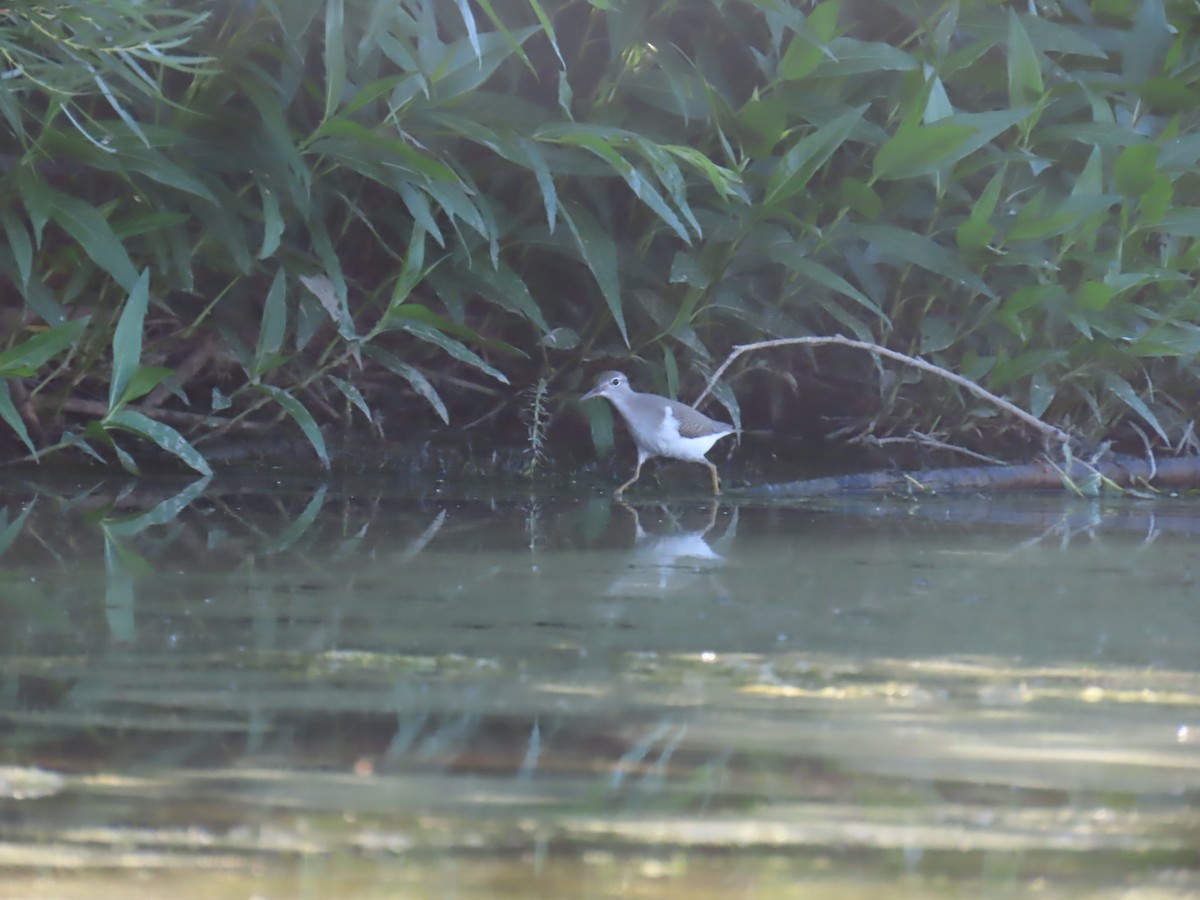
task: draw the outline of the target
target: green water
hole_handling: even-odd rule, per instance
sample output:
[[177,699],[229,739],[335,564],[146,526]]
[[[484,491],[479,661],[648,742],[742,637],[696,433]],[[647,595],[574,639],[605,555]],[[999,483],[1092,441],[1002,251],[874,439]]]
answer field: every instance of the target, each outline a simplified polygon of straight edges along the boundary
[[380,481],[81,484],[0,481],[0,897],[833,897],[1200,897],[1200,505],[1189,499],[1081,501],[1061,497],[860,499],[789,505],[637,494],[624,506],[588,487],[406,490]]

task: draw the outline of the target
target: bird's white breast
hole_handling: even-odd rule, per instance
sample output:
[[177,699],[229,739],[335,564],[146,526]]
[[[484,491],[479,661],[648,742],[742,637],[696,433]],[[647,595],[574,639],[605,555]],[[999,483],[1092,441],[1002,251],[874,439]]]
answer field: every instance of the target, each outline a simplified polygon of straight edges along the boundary
[[672,410],[668,406],[663,411],[656,428],[644,432],[640,435],[648,455],[667,456],[689,461],[700,462],[718,439],[728,433],[718,433],[697,437],[682,437],[679,433],[679,423]]

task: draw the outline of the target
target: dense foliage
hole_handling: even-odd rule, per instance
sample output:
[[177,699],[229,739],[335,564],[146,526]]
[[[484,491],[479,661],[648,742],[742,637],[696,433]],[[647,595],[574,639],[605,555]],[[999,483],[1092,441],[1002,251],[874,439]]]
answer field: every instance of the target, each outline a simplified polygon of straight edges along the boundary
[[[0,114],[7,150],[0,157],[0,416],[31,451],[72,445],[133,465],[131,432],[205,472],[204,439],[290,416],[324,459],[323,422],[448,421],[532,401],[537,443],[550,398],[572,392],[596,369],[622,364],[644,385],[672,393],[698,383],[735,342],[808,334],[842,334],[926,357],[1096,442],[1129,425],[1160,449],[1192,446],[1200,319],[1194,275],[1200,261],[1200,11],[1176,0],[1062,0],[1029,7],[995,2],[708,0],[621,3],[614,0],[405,0],[62,0],[0,9]],[[842,350],[746,358],[745,366],[716,393],[736,421],[788,415],[796,388],[822,391],[864,428],[937,432],[963,443],[990,442],[1010,424],[960,388]],[[601,442],[610,428],[606,406],[587,410]]]

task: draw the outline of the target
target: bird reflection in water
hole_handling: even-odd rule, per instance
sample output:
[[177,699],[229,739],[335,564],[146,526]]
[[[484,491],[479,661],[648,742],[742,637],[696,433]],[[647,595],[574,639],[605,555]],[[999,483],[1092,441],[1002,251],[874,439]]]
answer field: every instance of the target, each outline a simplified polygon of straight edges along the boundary
[[638,510],[626,503],[619,504],[632,516],[635,531],[633,548],[626,561],[625,570],[609,585],[607,596],[629,597],[636,596],[659,596],[684,592],[690,595],[706,595],[724,598],[729,594],[716,573],[728,560],[719,550],[727,552],[736,534],[739,511],[733,509],[720,536],[709,538],[716,525],[720,503],[713,503],[709,508],[707,521],[701,529],[687,530],[678,517],[665,504],[654,507],[661,513],[657,525],[666,524],[666,530],[647,531],[643,526]]

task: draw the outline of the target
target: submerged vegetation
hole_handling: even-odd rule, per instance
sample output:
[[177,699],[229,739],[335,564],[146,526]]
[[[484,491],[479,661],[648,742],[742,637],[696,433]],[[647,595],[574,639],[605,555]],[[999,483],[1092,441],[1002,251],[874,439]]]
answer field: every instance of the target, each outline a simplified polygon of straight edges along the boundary
[[[0,11],[0,122],[9,151],[0,156],[0,456],[75,448],[131,468],[154,445],[206,473],[206,443],[223,434],[252,436],[290,418],[328,466],[323,425],[369,430],[391,437],[453,423],[529,439],[529,471],[543,459],[555,414],[595,368],[620,365],[646,387],[693,396],[735,343],[828,334],[881,345],[952,371],[1074,435],[1084,448],[1117,438],[1164,453],[1194,450],[1200,319],[1195,273],[1200,257],[1200,11],[1177,0],[1065,0],[1018,7],[984,0],[790,3],[779,0],[672,0],[651,4],[574,0],[246,0],[242,3],[89,0],[8,5]],[[1032,434],[962,387],[851,349],[785,348],[743,358],[713,390],[737,425],[774,428],[799,419],[858,437],[919,434],[978,448]],[[597,442],[612,439],[606,409],[587,409]]]

